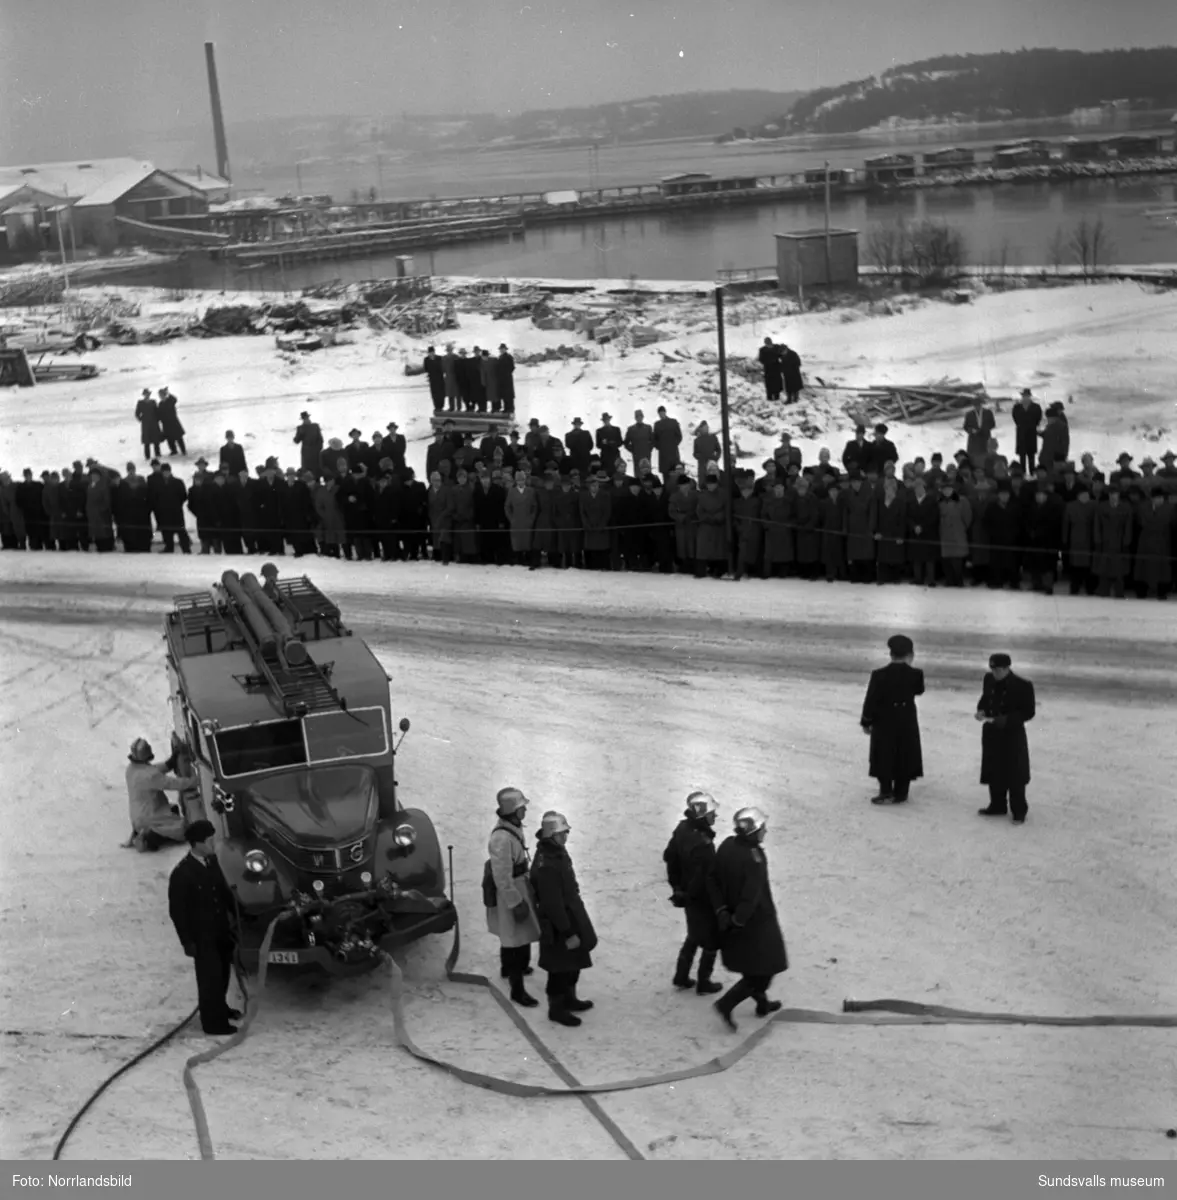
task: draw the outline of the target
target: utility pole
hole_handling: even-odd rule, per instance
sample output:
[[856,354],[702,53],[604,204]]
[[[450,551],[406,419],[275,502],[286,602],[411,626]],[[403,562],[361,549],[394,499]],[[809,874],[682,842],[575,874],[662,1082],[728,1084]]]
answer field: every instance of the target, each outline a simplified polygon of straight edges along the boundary
[[301,172],[301,162],[296,160],[297,194],[300,197],[303,193],[302,179]]
[[724,320],[724,289],[716,286],[715,293],[717,325],[722,438],[722,449],[724,468],[723,490],[725,506],[725,524],[728,548],[728,566],[731,574],[735,576],[735,561],[734,510],[732,492],[734,481],[731,451]]
[[830,175],[830,165],[827,159],[824,165],[824,220],[825,274],[827,287],[832,289],[831,246],[830,217],[831,192]]
[[67,204],[63,195],[63,202],[57,211],[57,229],[64,276],[64,293],[68,293],[70,287],[68,265],[64,242],[63,219]]

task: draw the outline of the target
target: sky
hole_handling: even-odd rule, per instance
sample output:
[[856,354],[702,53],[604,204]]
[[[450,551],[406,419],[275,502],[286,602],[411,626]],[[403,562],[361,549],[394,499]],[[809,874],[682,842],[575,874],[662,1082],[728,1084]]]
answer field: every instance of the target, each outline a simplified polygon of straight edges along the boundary
[[517,112],[687,91],[753,87],[788,91],[834,85],[932,55],[1052,46],[1085,50],[1177,44],[1176,0],[665,0],[584,0],[580,3],[502,0],[267,0],[56,0],[49,7],[30,0],[0,0],[0,165],[90,154],[134,154],[143,135],[209,123],[203,43],[214,41],[226,121],[304,114],[395,115],[404,112]]

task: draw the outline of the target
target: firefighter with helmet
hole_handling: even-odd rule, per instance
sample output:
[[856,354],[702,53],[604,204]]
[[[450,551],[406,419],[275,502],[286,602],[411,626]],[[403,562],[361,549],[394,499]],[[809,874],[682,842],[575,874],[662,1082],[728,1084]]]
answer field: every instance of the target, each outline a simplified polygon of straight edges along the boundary
[[570,1028],[583,1024],[577,1013],[591,1009],[594,1002],[577,998],[577,987],[581,971],[592,966],[591,951],[597,946],[597,936],[584,905],[566,844],[571,831],[566,816],[554,810],[543,814],[540,830],[536,834],[538,845],[531,867],[531,880],[541,932],[539,966],[548,973],[547,992],[550,1020]]
[[[698,995],[714,994],[723,991],[722,985],[711,980],[719,947],[718,925],[706,883],[715,863],[715,824],[718,805],[708,792],[696,791],[687,796],[684,818],[675,829],[663,854],[669,884],[672,890],[671,903],[683,910],[686,922],[686,937],[679,951],[673,985],[683,991],[694,987]],[[697,980],[690,976],[696,951],[700,952]]]
[[487,861],[484,872],[483,886],[488,931],[500,939],[501,976],[509,981],[511,1000],[524,1007],[536,1007],[540,1003],[525,990],[524,976],[531,974],[531,944],[540,940],[540,928],[529,876],[530,858],[522,828],[529,800],[519,788],[506,787],[497,792],[496,805],[498,820],[489,837]]
[[165,791],[183,792],[199,783],[195,777],[168,774],[165,768],[153,763],[154,753],[149,741],[140,737],[134,741],[130,749],[128,765],[125,772],[132,829],[131,838],[124,845],[144,852],[157,850],[166,843],[184,843],[186,820],[169,806]]
[[787,953],[770,888],[767,860],[763,848],[767,825],[766,815],[758,808],[745,807],[735,813],[733,835],[724,840],[716,852],[714,872],[711,877],[712,901],[717,913],[723,966],[741,977],[713,1006],[730,1029],[737,1029],[732,1010],[749,998],[755,999],[757,1016],[766,1016],[781,1009],[780,1001],[770,1001],[766,994],[774,976],[788,969]]

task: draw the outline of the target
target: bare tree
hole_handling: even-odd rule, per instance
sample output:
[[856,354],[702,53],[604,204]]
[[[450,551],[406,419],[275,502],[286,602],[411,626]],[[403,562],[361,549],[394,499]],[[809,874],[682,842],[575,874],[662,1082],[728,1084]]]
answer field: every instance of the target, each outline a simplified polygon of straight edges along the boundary
[[1084,280],[1088,279],[1091,262],[1092,238],[1092,229],[1085,215],[1072,231],[1068,240],[1071,253],[1081,267]]
[[1101,262],[1107,263],[1114,251],[1114,244],[1101,214],[1090,227],[1090,253],[1091,268],[1094,273]]
[[868,233],[865,256],[868,262],[890,276],[903,268],[905,255],[906,229],[903,219],[890,224],[874,226]]
[[1062,227],[1058,225],[1047,247],[1047,258],[1048,264],[1053,270],[1056,276],[1061,273],[1061,267],[1066,260],[1067,252],[1067,237]]
[[960,230],[945,222],[925,220],[912,228],[908,244],[911,267],[919,279],[925,284],[946,283],[958,278],[967,258],[965,242]]

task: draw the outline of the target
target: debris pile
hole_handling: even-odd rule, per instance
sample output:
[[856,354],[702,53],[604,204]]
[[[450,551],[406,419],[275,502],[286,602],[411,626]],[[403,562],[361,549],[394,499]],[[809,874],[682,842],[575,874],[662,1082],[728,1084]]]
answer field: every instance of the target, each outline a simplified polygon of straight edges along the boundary
[[537,352],[520,352],[514,356],[516,364],[528,366],[543,363],[557,361],[567,361],[572,359],[587,360],[594,360],[600,357],[591,348],[579,345],[571,346],[562,344],[554,348],[549,347]]
[[959,381],[942,381],[931,385],[915,386],[878,385],[863,389],[841,389],[855,392],[855,398],[844,405],[845,409],[858,423],[869,424],[879,421],[902,421],[909,424],[923,424],[949,419],[969,408],[976,396],[990,400],[983,383],[963,383]]

